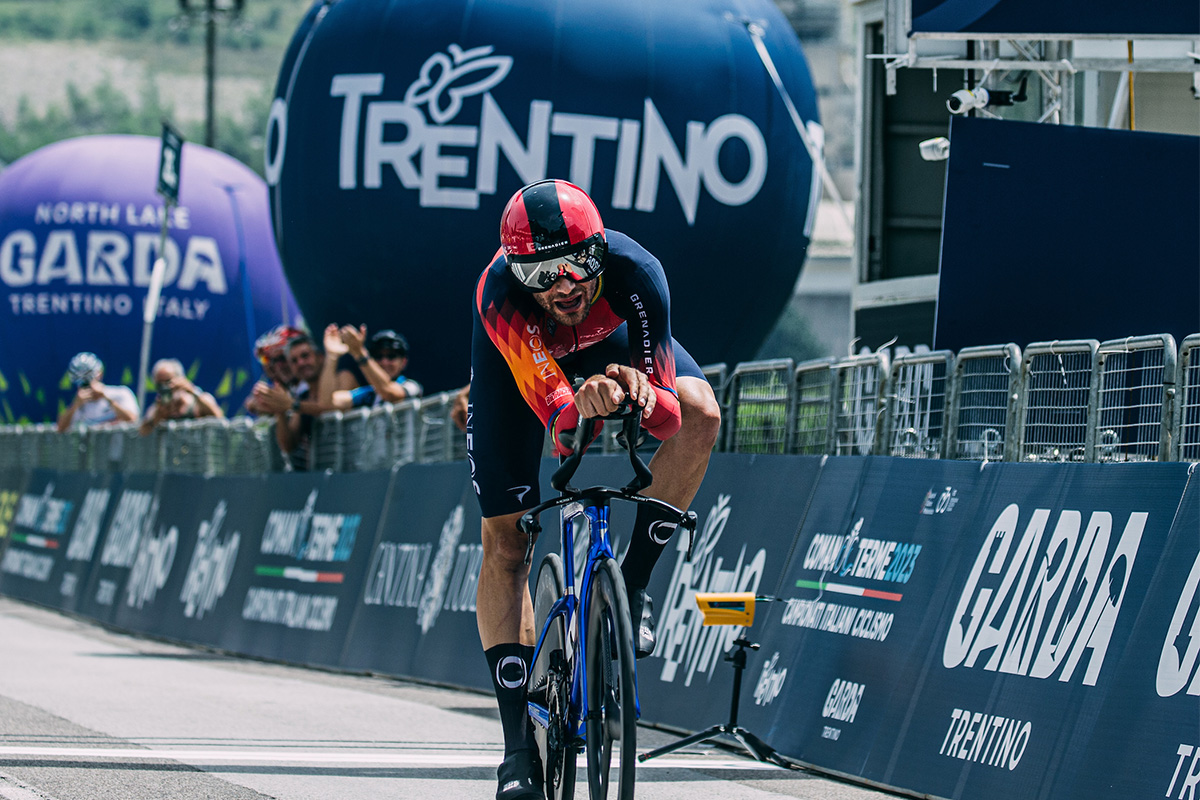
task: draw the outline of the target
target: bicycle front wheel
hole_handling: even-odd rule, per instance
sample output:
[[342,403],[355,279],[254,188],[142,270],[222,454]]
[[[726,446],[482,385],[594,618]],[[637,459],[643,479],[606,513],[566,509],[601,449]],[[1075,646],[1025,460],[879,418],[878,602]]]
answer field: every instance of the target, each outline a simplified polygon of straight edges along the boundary
[[[591,800],[633,800],[636,760],[636,722],[635,656],[628,603],[620,570],[613,559],[604,559],[598,563],[593,577],[586,631],[587,662],[586,669],[588,712],[586,731],[587,772]],[[615,752],[619,761],[614,767],[611,761]]]
[[[532,692],[547,708],[548,722],[545,730],[535,723],[534,729],[544,769],[545,791],[548,800],[572,800],[576,780],[576,750],[569,720],[570,668],[566,650],[567,640],[565,617],[560,616],[553,621],[546,633],[539,656],[531,668],[530,681]],[[561,558],[556,553],[548,553],[539,566],[533,593],[535,619],[539,632],[544,625],[552,606],[565,592],[564,571]]]

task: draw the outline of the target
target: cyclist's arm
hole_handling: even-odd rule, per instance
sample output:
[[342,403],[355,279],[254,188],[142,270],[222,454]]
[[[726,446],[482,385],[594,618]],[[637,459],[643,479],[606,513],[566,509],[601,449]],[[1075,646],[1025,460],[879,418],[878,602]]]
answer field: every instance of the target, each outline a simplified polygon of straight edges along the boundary
[[573,407],[574,393],[570,380],[548,351],[538,319],[533,314],[525,314],[508,298],[502,277],[489,267],[481,276],[477,284],[475,300],[476,310],[490,339],[503,356],[525,401],[548,429],[553,430],[560,413],[568,407]]
[[629,331],[630,364],[647,377],[656,400],[650,413],[641,424],[652,436],[664,441],[678,432],[681,424],[681,414],[676,385],[673,343],[670,330],[670,297],[665,275],[658,260],[643,250],[641,259],[629,259],[619,274],[624,287],[619,297],[609,298],[615,309],[627,322]]

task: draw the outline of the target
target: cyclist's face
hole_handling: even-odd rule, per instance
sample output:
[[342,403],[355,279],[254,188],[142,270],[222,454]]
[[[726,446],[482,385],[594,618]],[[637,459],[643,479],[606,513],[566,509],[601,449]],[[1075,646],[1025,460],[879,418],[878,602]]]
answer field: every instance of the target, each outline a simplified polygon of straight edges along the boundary
[[535,299],[551,318],[561,325],[575,326],[584,321],[590,311],[590,301],[594,293],[598,277],[582,282],[576,282],[566,276],[561,276],[547,290],[533,294]]

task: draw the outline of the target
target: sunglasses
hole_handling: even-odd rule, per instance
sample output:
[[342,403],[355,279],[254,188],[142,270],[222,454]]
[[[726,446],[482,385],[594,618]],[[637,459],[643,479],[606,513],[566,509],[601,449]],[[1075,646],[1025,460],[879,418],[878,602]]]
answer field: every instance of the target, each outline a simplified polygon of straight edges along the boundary
[[406,357],[406,354],[394,351],[389,351],[385,352],[381,352],[375,355],[374,358],[379,361],[386,360],[400,360]]
[[166,394],[172,392],[172,388],[169,382],[155,382],[155,388],[156,392],[160,394]]
[[530,261],[522,261],[516,259],[528,257],[508,257],[508,265],[512,274],[524,288],[536,293],[548,290],[561,277],[567,277],[577,283],[588,281],[600,274],[603,269],[603,259],[606,252],[606,245],[603,240],[593,236],[593,241],[579,252],[546,260]]

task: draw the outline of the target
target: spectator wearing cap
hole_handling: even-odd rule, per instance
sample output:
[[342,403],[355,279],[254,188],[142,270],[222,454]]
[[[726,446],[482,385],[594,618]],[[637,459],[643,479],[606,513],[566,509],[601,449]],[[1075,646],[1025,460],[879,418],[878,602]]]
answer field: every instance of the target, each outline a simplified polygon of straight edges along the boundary
[[[337,387],[333,381],[322,380],[321,408],[343,410],[386,403],[396,403],[423,395],[423,388],[418,382],[402,374],[408,363],[408,343],[402,335],[393,330],[382,330],[367,338],[366,327],[338,326],[332,324],[326,328],[324,339],[326,351],[330,356],[348,354],[358,364],[369,384],[349,390]],[[335,362],[336,358],[327,358],[326,365]]]
[[285,348],[290,368],[297,382],[289,389],[274,383],[270,385],[260,381],[253,389],[253,402],[266,413],[276,417],[275,434],[280,450],[287,456],[291,469],[295,471],[306,470],[315,417],[322,410],[318,403],[320,386],[325,377],[325,358],[323,350],[307,333],[288,339]]
[[264,378],[256,383],[244,405],[247,412],[254,415],[264,416],[271,415],[272,411],[262,403],[260,395],[272,386],[277,386],[290,394],[297,381],[287,356],[287,346],[290,341],[304,335],[299,329],[285,325],[279,325],[256,339],[254,354],[262,365]]
[[225,414],[212,394],[201,390],[186,376],[182,363],[177,359],[161,359],[155,362],[151,372],[157,394],[155,402],[151,404],[138,431],[145,436],[163,422],[170,420],[207,418],[224,418]]
[[64,432],[74,425],[79,428],[137,421],[139,409],[136,397],[130,388],[120,385],[107,385],[103,383],[104,365],[94,353],[82,352],[74,356],[69,363],[67,370],[70,381],[75,390],[73,401],[60,414],[57,421],[57,431]]

